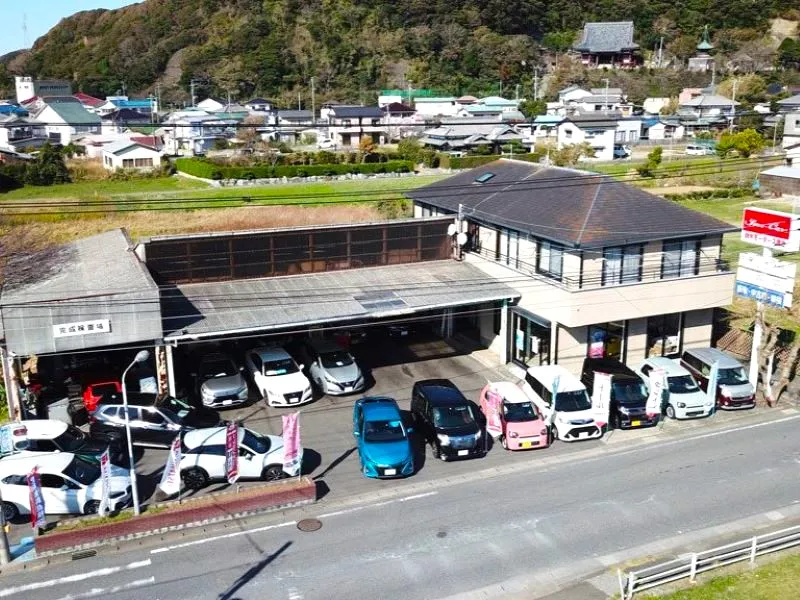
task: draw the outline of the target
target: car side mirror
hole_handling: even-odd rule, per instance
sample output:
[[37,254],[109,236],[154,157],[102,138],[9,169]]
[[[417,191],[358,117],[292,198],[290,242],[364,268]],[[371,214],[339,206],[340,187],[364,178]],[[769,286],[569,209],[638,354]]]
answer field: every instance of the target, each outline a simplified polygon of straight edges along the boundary
[[238,370],[240,371],[238,372],[244,372],[244,368],[243,366],[239,366]]
[[407,431],[409,434],[414,433],[414,429],[413,427],[409,427],[408,426]]
[[354,437],[360,437],[360,432],[356,431],[354,431],[353,434]]

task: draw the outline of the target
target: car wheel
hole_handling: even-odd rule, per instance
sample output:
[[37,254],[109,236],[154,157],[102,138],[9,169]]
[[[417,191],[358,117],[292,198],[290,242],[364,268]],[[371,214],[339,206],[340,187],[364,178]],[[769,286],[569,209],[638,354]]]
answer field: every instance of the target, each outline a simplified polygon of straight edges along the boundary
[[277,465],[270,465],[263,470],[261,476],[262,480],[267,481],[275,481],[281,479],[283,476],[283,471],[281,466]]
[[88,502],[84,505],[83,512],[86,515],[93,515],[98,513],[100,505],[100,501],[97,500],[93,500]]
[[182,472],[181,477],[185,486],[190,489],[197,490],[207,485],[209,478],[207,473],[202,469],[198,467],[192,467]]
[[673,406],[669,404],[666,408],[666,413],[667,417],[671,419],[675,419],[676,418],[675,414],[675,410]]
[[441,458],[441,453],[438,446],[434,441],[431,445],[431,447],[432,455],[434,459],[438,459]]
[[501,437],[501,441],[502,447],[506,450],[508,450],[508,446],[507,439],[505,435],[504,435],[502,436]]
[[558,430],[556,426],[555,425],[551,425],[550,434],[551,432],[551,443],[559,439]]
[[18,507],[14,504],[9,502],[3,502],[2,507],[4,519],[7,522],[11,522],[19,516],[19,511]]
[[611,415],[610,421],[611,429],[620,429],[620,419],[619,415],[615,412],[614,411]]

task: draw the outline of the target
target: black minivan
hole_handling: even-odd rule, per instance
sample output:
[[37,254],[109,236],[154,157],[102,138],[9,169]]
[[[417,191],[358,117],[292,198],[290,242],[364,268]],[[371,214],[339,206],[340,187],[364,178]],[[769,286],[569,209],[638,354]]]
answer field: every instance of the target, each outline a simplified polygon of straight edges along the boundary
[[655,415],[649,419],[646,409],[648,394],[647,388],[641,378],[633,371],[618,360],[607,358],[585,358],[581,380],[588,392],[592,394],[594,387],[594,376],[595,372],[611,374],[611,389],[609,423],[610,428],[629,429],[657,425],[660,415]]
[[411,409],[416,431],[431,447],[434,458],[448,459],[483,456],[486,452],[486,440],[473,406],[449,379],[431,379],[416,382],[413,387]]

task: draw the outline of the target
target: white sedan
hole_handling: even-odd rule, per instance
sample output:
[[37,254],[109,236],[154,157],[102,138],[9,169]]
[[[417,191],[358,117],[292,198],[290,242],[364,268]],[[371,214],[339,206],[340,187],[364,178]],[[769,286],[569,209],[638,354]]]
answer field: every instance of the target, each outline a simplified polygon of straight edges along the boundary
[[[187,488],[196,489],[204,487],[210,480],[226,480],[225,456],[226,436],[226,427],[215,427],[189,431],[184,436],[180,467],[181,478]],[[243,427],[238,428],[238,470],[240,479],[258,479],[266,481],[273,481],[283,477],[284,449],[282,438],[257,433]],[[300,454],[302,458],[302,448]]]
[[297,364],[294,360],[282,347],[262,347],[247,351],[245,359],[246,367],[252,378],[257,389],[270,406],[291,406],[304,404],[313,400],[312,386],[302,371],[303,366]]
[[[6,520],[12,520],[21,515],[30,513],[29,489],[26,476],[37,466],[46,514],[93,514],[98,512],[102,497],[102,482],[99,465],[85,460],[71,453],[62,452],[46,455],[16,457],[12,456],[0,460],[0,492],[3,500],[2,509]],[[131,502],[131,482],[127,470],[111,465],[109,510],[115,512]]]

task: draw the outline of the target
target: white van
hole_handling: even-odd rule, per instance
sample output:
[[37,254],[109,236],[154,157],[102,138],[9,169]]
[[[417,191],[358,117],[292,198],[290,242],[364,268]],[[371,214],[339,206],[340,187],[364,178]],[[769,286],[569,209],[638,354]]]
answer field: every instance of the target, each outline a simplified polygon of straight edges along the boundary
[[690,144],[686,146],[685,154],[688,155],[699,156],[703,156],[710,155],[714,153],[712,149],[707,146],[703,146],[694,144]]
[[[543,415],[546,421],[551,422],[551,434],[553,438],[565,441],[573,441],[597,438],[602,437],[602,428],[593,420],[592,403],[584,385],[564,368],[556,365],[532,366],[527,370],[522,388]],[[554,403],[553,398],[556,379],[558,381]]]
[[650,392],[650,375],[655,368],[663,369],[667,380],[666,385],[667,394],[665,410],[667,417],[674,419],[686,419],[709,416],[713,412],[714,403],[700,387],[690,372],[681,366],[679,362],[665,357],[654,357],[648,359],[635,369]]

